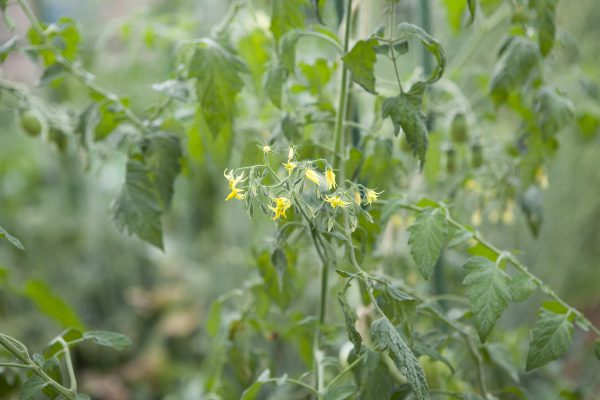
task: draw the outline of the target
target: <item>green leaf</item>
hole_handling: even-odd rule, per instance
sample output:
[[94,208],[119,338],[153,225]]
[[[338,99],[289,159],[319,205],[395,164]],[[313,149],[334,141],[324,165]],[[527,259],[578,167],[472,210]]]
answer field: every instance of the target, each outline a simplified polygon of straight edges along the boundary
[[323,400],[344,400],[350,398],[350,396],[356,393],[357,389],[356,385],[352,384],[347,384],[343,385],[339,385],[328,389],[323,396]]
[[405,376],[417,400],[426,400],[429,398],[428,393],[428,386],[424,372],[417,359],[395,328],[388,319],[384,317],[373,322],[370,330],[373,343],[381,352],[388,351],[389,356],[394,362],[401,374]]
[[52,291],[43,281],[32,280],[27,282],[23,289],[23,295],[33,301],[39,310],[45,315],[51,318],[63,327],[67,328],[72,327],[82,329],[83,325],[73,309],[61,298],[52,292]]
[[538,40],[539,47],[541,54],[545,56],[550,53],[554,45],[556,34],[556,7],[559,0],[533,0],[531,3],[536,12],[537,16]]
[[270,377],[270,370],[266,369],[268,370],[263,371],[254,383],[242,393],[240,400],[254,400],[257,396],[264,383],[268,381]]
[[48,346],[44,349],[43,354],[44,359],[50,359],[59,352],[63,350],[63,348],[61,344],[57,342],[57,338],[62,338],[67,344],[76,343],[83,339],[83,333],[79,329],[69,328],[63,332],[58,336],[52,340]]
[[597,339],[595,342],[594,350],[596,358],[600,361],[600,339]]
[[26,380],[21,388],[19,396],[19,400],[34,400],[41,391],[50,384],[47,381],[37,375],[33,375]]
[[122,334],[113,332],[105,331],[88,331],[83,334],[84,339],[92,342],[99,345],[112,348],[118,351],[122,351],[130,347],[132,343],[130,339],[126,336]]
[[344,315],[345,325],[349,340],[353,343],[355,351],[358,353],[361,349],[362,339],[359,333],[356,329],[355,324],[357,320],[357,316],[355,310],[351,308],[345,300],[343,294],[339,293],[338,296],[338,300],[341,306]]
[[270,29],[277,41],[288,31],[297,28],[302,28],[304,24],[305,8],[307,4],[306,0],[272,0],[271,21]]
[[159,201],[157,192],[152,178],[152,174],[142,160],[131,158],[127,161],[125,182],[119,195],[115,201],[113,207],[113,217],[116,224],[119,229],[128,233],[137,235],[141,239],[148,242],[163,250],[163,245],[161,219],[162,210]]
[[236,95],[242,90],[243,82],[240,73],[247,72],[247,68],[243,61],[224,46],[214,40],[206,38],[199,41],[191,60],[188,73],[188,78],[196,78],[196,88],[198,100],[205,120],[213,135],[230,132],[234,115]]
[[90,396],[86,394],[82,393],[78,393],[76,397],[76,400],[91,400]]
[[217,300],[213,301],[210,307],[206,321],[206,329],[209,334],[214,337],[217,334],[221,324],[221,318],[222,306],[223,304],[221,300],[217,299]]
[[[388,371],[388,368],[382,360],[382,354],[370,350],[366,350],[365,358],[359,366],[355,367],[355,381],[359,389],[357,396],[357,400],[365,400],[388,399],[392,390],[392,380]],[[355,361],[350,358],[350,362]]]
[[508,303],[511,299],[510,284],[510,277],[499,267],[493,262],[486,258],[480,257],[470,257],[463,267],[469,271],[462,284],[467,287],[466,293],[469,298],[474,319],[475,326],[482,342],[484,342],[503,312],[507,308]]
[[180,160],[182,155],[179,137],[172,134],[164,132],[155,132],[145,137],[142,144],[144,155],[145,163],[151,174],[155,186],[157,190],[159,203],[164,212],[170,208],[171,201],[173,196],[173,188],[175,180],[181,169]]
[[534,108],[537,118],[538,125],[546,137],[555,136],[557,132],[573,119],[574,115],[574,105],[572,101],[561,93],[556,89],[551,87],[543,87],[536,95],[534,102]]
[[476,0],[467,0],[467,3],[470,15],[469,24],[473,23],[474,20],[476,16],[476,9],[477,5],[476,4]]
[[512,359],[511,354],[509,350],[504,344],[500,343],[489,343],[484,346],[492,362],[501,369],[515,382],[519,383],[519,372],[514,363]]
[[24,248],[20,241],[16,238],[8,233],[1,225],[0,227],[0,239],[3,238],[10,242],[11,244],[21,250],[24,250]]
[[11,52],[15,50],[17,48],[18,36],[13,36],[0,46],[0,63],[3,63]]
[[427,280],[430,276],[441,254],[448,235],[447,221],[442,209],[437,208],[435,209],[426,209],[418,214],[414,223],[408,228],[409,234],[409,238],[408,243],[410,247],[411,254],[422,276]]
[[498,62],[491,77],[490,87],[492,96],[496,104],[504,103],[507,99],[511,91],[522,89],[533,71],[539,67],[539,51],[532,41],[524,37],[519,36],[515,36],[508,39],[506,44],[503,48]]
[[545,308],[541,308],[538,315],[538,319],[533,330],[527,357],[526,370],[529,371],[544,365],[551,361],[555,360],[567,352],[572,343],[574,327],[568,313],[557,313]]
[[113,102],[107,99],[99,105],[94,116],[96,123],[94,130],[94,140],[99,141],[104,139],[110,135],[120,124],[126,120],[125,114],[123,110],[119,108],[119,106]]
[[530,297],[532,293],[536,290],[537,286],[525,273],[519,271],[511,277],[511,281],[510,286],[511,296],[512,300],[518,302],[523,301]]
[[263,85],[266,94],[273,104],[279,108],[281,108],[282,94],[282,89],[287,77],[288,72],[284,67],[279,64],[275,64],[270,66],[267,70],[264,76]]
[[296,45],[299,38],[300,30],[291,30],[284,35],[281,39],[279,43],[279,48],[281,64],[285,69],[289,75],[293,75],[295,69],[296,59]]
[[419,26],[407,23],[398,24],[397,33],[399,39],[406,38],[404,39],[417,38],[429,52],[436,58],[437,64],[431,73],[429,77],[426,78],[425,83],[433,83],[439,80],[442,76],[444,72],[446,64],[446,59],[444,50],[438,40],[434,38]]
[[414,155],[419,158],[421,170],[426,162],[426,155],[429,144],[427,128],[424,115],[421,109],[422,103],[424,85],[417,83],[407,92],[401,93],[395,97],[386,98],[382,104],[382,118],[390,117],[394,126],[394,132],[397,137],[401,127],[403,131],[406,139]]
[[350,51],[342,57],[342,59],[347,68],[351,71],[354,81],[361,85],[366,90],[371,93],[376,94],[376,81],[374,71],[374,67],[377,60],[375,48],[378,44],[378,40],[373,38],[366,40],[359,40]]

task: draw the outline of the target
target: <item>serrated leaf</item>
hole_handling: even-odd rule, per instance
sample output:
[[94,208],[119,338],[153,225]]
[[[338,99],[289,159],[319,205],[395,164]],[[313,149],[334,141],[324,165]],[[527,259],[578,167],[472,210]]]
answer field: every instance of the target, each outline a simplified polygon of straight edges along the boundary
[[536,290],[537,286],[525,273],[519,271],[511,277],[511,281],[510,286],[511,296],[512,300],[518,302],[523,301],[530,297],[532,293]]
[[19,400],[32,400],[36,398],[38,394],[40,394],[45,387],[49,385],[47,381],[37,375],[33,375],[26,380],[21,388],[19,396]]
[[21,250],[24,250],[24,248],[20,241],[16,238],[8,233],[1,225],[0,227],[0,239],[3,238],[5,239],[13,245]]
[[214,40],[206,38],[198,42],[189,66],[188,77],[196,79],[196,89],[201,111],[207,124],[213,135],[228,134],[231,129],[235,108],[236,95],[240,92],[244,84],[240,74],[248,70],[243,61],[228,48]]
[[550,87],[543,87],[536,95],[534,102],[534,109],[536,114],[538,126],[546,137],[553,136],[568,123],[573,119],[574,113],[574,105],[572,101],[554,88]]
[[341,306],[344,315],[345,325],[349,340],[353,343],[355,351],[358,353],[361,349],[362,339],[360,335],[355,326],[357,319],[356,311],[350,307],[344,298],[342,294],[338,294],[338,300]]
[[402,375],[404,375],[411,387],[413,394],[417,400],[426,400],[429,398],[428,393],[428,386],[424,372],[417,359],[395,328],[388,319],[384,317],[373,322],[370,330],[373,343],[377,349],[383,352],[387,351],[390,357]]
[[277,42],[287,31],[294,29],[304,27],[305,8],[307,4],[307,0],[272,0],[271,17],[271,22],[270,29]]
[[442,209],[437,208],[435,209],[426,209],[418,214],[414,223],[408,228],[409,234],[409,238],[408,243],[410,247],[410,251],[419,271],[424,278],[428,279],[441,255],[445,243],[448,236],[447,220]]
[[531,2],[536,12],[537,16],[538,40],[539,47],[541,54],[545,56],[550,53],[554,45],[556,34],[556,7],[559,0],[534,0]]
[[439,80],[442,76],[444,72],[446,64],[446,59],[444,50],[439,41],[430,35],[419,26],[408,23],[402,23],[398,25],[397,34],[400,39],[405,38],[407,39],[414,38],[418,39],[429,52],[435,57],[437,62],[436,66],[431,73],[425,80],[424,83],[430,84]]
[[116,224],[119,229],[126,232],[131,235],[135,234],[141,239],[146,241],[161,249],[163,248],[161,217],[162,211],[152,177],[151,173],[142,160],[129,157],[126,167],[126,175],[125,182],[119,195],[113,205],[113,217]]
[[462,284],[467,287],[466,292],[470,302],[476,329],[482,342],[484,342],[503,312],[507,308],[508,303],[511,299],[510,286],[510,277],[500,268],[493,262],[486,258],[480,257],[470,257],[463,267],[469,271]]
[[26,283],[23,289],[23,295],[31,300],[43,314],[51,318],[63,327],[67,328],[72,327],[79,328],[83,328],[83,324],[75,312],[73,308],[68,305],[64,300],[53,292],[43,281],[31,280]]
[[126,336],[122,334],[114,332],[104,331],[88,331],[83,334],[84,340],[87,340],[99,345],[112,348],[118,351],[122,351],[130,347],[132,343],[130,339]]
[[275,106],[281,109],[282,92],[283,86],[287,78],[288,71],[282,66],[278,64],[270,66],[267,70],[264,76],[263,85],[264,90],[268,97]]
[[350,398],[350,396],[357,392],[357,387],[353,384],[346,384],[344,385],[338,385],[328,389],[323,396],[323,400],[344,400]]
[[155,132],[145,137],[143,144],[144,156],[145,163],[151,173],[154,184],[157,190],[159,203],[165,212],[170,206],[173,195],[173,188],[175,180],[181,168],[180,159],[182,155],[179,137],[172,134],[164,132]]
[[490,88],[493,99],[498,104],[505,102],[510,92],[522,88],[533,71],[539,67],[539,51],[533,42],[525,37],[516,36],[508,39],[504,47],[499,60],[496,65],[490,81]]
[[558,358],[568,351],[572,343],[574,327],[568,313],[560,314],[544,308],[540,308],[536,324],[532,331],[532,335],[527,356],[526,371],[530,371]]
[[398,96],[385,99],[382,104],[382,118],[390,117],[394,126],[394,132],[397,137],[401,127],[403,131],[406,139],[414,155],[419,158],[421,170],[425,164],[427,151],[429,145],[429,141],[425,117],[421,109],[424,85],[417,83],[411,88],[409,92],[401,93]]
[[342,59],[345,65],[350,71],[354,80],[370,93],[377,94],[376,89],[376,81],[374,71],[374,67],[377,60],[376,57],[376,50],[375,48],[379,43],[377,39],[372,38],[368,40],[359,40],[349,52],[342,57]]

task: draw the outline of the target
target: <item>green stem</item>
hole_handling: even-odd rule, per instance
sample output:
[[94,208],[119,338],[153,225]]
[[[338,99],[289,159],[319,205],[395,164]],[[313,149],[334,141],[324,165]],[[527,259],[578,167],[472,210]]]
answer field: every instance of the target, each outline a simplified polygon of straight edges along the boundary
[[[340,92],[338,102],[338,111],[336,117],[334,132],[334,158],[333,169],[343,178],[344,150],[344,122],[346,118],[348,81],[348,70],[343,63],[340,86]],[[345,31],[343,46],[343,50],[344,54],[348,52],[349,46],[351,26],[352,4],[352,0],[346,0]]]
[[332,38],[328,36],[318,32],[308,31],[303,31],[299,33],[300,37],[304,36],[305,37],[313,37],[318,38],[326,42],[334,47],[339,53],[345,52],[338,42],[337,42]]
[[397,56],[395,54],[393,40],[394,42],[395,20],[395,3],[390,0],[389,7],[389,14],[390,36],[390,52],[395,74],[397,81],[398,86],[401,93],[403,92],[403,89],[400,76],[399,71],[396,60],[397,60]]
[[346,373],[350,371],[359,363],[365,358],[368,353],[363,353],[362,355],[355,360],[347,367],[331,380],[328,384],[326,389],[329,389],[335,385]]
[[[299,380],[294,379],[286,378],[285,382],[288,382],[302,387],[314,394],[318,394],[318,393],[313,387],[306,383]],[[279,378],[272,378],[265,381],[263,382],[275,382],[279,381]]]

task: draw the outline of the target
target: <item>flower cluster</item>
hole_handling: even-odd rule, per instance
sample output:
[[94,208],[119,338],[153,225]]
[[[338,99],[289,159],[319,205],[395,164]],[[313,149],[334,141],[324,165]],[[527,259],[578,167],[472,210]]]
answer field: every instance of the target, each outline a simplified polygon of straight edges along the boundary
[[[256,203],[264,213],[270,213],[273,221],[287,218],[287,213],[291,208],[306,218],[326,220],[328,230],[332,230],[336,217],[342,213],[349,217],[352,226],[356,227],[358,215],[365,215],[370,220],[370,216],[364,206],[371,206],[378,198],[381,193],[348,180],[338,183],[336,179],[336,174],[325,159],[311,160],[298,160],[296,152],[294,147],[289,147],[286,162],[281,163],[285,172],[279,173],[272,168],[269,159],[265,157],[265,163],[257,165],[239,168],[237,171],[225,170],[224,175],[228,182],[230,191],[225,201],[232,199],[244,200],[251,215]],[[314,183],[315,196],[309,196],[303,193],[307,181]],[[271,146],[265,145],[260,147],[265,156],[273,151]],[[245,171],[249,173],[245,179]]]

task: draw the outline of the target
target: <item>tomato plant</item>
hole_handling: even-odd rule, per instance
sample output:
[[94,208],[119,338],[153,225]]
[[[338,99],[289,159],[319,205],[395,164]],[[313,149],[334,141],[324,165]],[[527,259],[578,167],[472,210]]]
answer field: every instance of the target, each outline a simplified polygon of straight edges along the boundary
[[[555,62],[569,49],[556,24],[558,0],[323,1],[283,0],[232,2],[224,19],[202,38],[184,30],[161,38],[170,55],[168,73],[144,91],[153,92],[151,101],[114,93],[87,69],[79,24],[64,16],[49,24],[37,17],[26,0],[14,1],[30,24],[25,37],[15,37],[2,46],[2,59],[21,52],[43,70],[39,81],[46,93],[5,77],[0,78],[3,105],[14,109],[23,132],[58,149],[102,165],[110,152],[122,155],[122,185],[109,208],[117,229],[168,253],[179,226],[165,224],[177,195],[177,177],[200,182],[193,198],[205,224],[214,223],[217,206],[239,219],[242,208],[247,213],[254,233],[269,238],[246,248],[255,276],[215,298],[204,320],[203,331],[212,345],[203,368],[201,398],[211,399],[305,398],[332,399],[427,399],[433,397],[469,399],[529,399],[527,375],[568,353],[577,329],[588,334],[598,357],[600,330],[585,313],[567,302],[524,263],[517,251],[505,250],[488,239],[479,227],[485,217],[507,228],[521,211],[534,237],[543,223],[541,197],[548,184],[547,169],[559,149],[561,135],[575,128],[594,132],[574,107],[578,94],[559,75],[576,67]],[[20,398],[88,399],[78,388],[70,346],[88,341],[122,350],[131,343],[124,335],[74,326],[52,340],[43,353],[30,356],[26,346],[10,336],[0,334],[0,343],[10,354],[3,366],[27,371]],[[498,322],[508,309],[521,302],[538,311],[536,320],[507,325]],[[61,89],[75,85],[81,91],[75,102],[60,98]],[[22,250],[20,241],[0,227],[0,235]],[[143,40],[150,46],[158,39],[147,29]],[[234,232],[243,233],[243,222],[230,220]],[[594,396],[592,384],[580,396]]]

